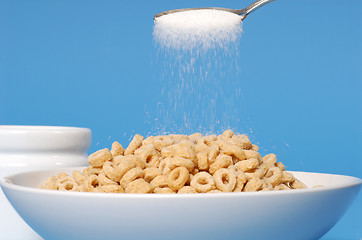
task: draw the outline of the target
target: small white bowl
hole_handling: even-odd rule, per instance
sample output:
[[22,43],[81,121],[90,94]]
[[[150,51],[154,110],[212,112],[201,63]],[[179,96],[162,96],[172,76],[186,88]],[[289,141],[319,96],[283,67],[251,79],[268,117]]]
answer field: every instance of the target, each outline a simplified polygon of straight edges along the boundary
[[87,128],[52,126],[10,126],[0,125],[0,177],[22,171],[48,169],[52,169],[60,167],[70,167],[83,166],[87,165],[87,152],[91,143],[91,130]]
[[[10,126],[0,125],[0,178],[4,176],[16,173],[33,170],[52,169],[68,167],[77,167],[87,165],[88,150],[91,143],[91,130],[86,128],[51,126]],[[31,230],[17,214],[12,207],[0,189],[0,237],[5,236],[9,239],[40,239],[40,237]]]
[[130,194],[70,192],[38,189],[42,182],[48,177],[64,171],[70,174],[74,169],[57,170],[39,171],[18,174],[1,179],[0,183],[6,196],[23,219],[41,236],[46,239],[130,239],[246,239],[250,240],[259,239],[297,240],[318,239],[331,229],[342,216],[356,197],[360,189],[361,179],[347,176],[317,173],[291,172],[310,187],[316,185],[324,185],[324,187],[295,190],[264,192],[197,194]]

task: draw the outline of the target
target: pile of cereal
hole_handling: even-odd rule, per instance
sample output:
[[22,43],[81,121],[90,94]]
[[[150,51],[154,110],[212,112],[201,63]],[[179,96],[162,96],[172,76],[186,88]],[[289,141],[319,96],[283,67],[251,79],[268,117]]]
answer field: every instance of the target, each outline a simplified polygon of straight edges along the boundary
[[62,173],[47,179],[42,188],[46,189],[89,192],[138,193],[206,193],[229,192],[243,192],[281,190],[307,188],[304,184],[298,180],[290,173],[285,171],[284,165],[277,161],[275,154],[269,154],[263,157],[258,153],[259,147],[251,143],[247,136],[234,134],[230,129],[221,134],[205,136],[199,133],[188,135],[179,135],[151,136],[145,139],[140,135],[136,134],[126,150],[118,142],[114,142],[110,151],[106,148],[91,154],[88,159],[90,166],[81,171],[74,171],[72,176]]

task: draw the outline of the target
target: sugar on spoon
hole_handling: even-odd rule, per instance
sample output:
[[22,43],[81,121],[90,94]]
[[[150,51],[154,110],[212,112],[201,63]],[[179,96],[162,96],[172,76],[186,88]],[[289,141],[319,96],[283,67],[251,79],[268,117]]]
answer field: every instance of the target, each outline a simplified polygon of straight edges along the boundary
[[217,7],[199,8],[189,8],[170,10],[159,13],[154,16],[154,20],[157,21],[157,17],[158,18],[162,16],[174,13],[187,11],[198,10],[206,10],[204,9],[213,10],[218,10],[230,12],[241,16],[242,17],[241,21],[245,19],[247,15],[259,8],[275,0],[259,0],[242,9],[237,9],[221,8]]

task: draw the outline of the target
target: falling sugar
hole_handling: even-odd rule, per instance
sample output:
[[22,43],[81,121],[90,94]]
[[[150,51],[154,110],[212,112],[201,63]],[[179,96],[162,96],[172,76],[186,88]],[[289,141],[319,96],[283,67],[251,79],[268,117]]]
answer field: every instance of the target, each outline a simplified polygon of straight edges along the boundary
[[153,134],[159,134],[172,132],[177,133],[209,132],[218,133],[228,128],[239,128],[239,111],[241,107],[239,101],[241,93],[238,79],[238,52],[237,48],[241,36],[242,28],[241,17],[229,12],[209,9],[207,10],[196,10],[174,13],[162,16],[156,19],[154,27],[154,40],[158,47],[157,59],[160,67],[159,78],[162,87],[157,100],[157,104],[155,112],[149,112],[149,120],[154,127]]

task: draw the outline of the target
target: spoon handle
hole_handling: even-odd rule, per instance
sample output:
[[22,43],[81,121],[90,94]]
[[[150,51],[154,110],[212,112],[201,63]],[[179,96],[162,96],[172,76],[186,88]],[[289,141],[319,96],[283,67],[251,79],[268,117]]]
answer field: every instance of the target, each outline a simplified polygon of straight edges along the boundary
[[247,8],[242,9],[242,11],[240,15],[244,16],[243,17],[243,19],[249,14],[259,8],[275,0],[259,0],[255,2],[246,7]]

